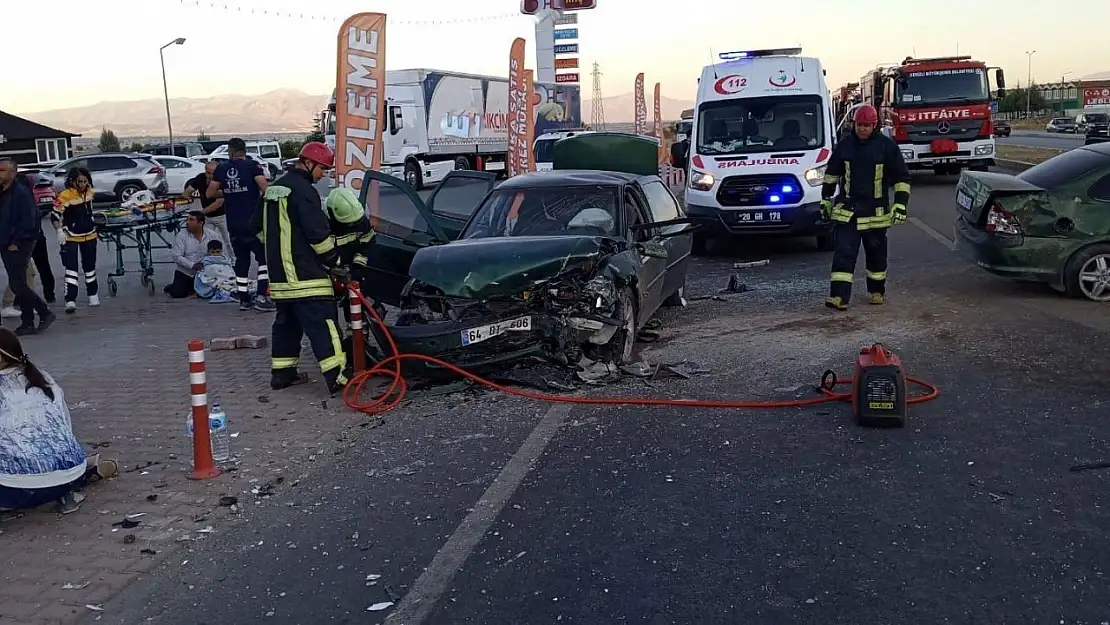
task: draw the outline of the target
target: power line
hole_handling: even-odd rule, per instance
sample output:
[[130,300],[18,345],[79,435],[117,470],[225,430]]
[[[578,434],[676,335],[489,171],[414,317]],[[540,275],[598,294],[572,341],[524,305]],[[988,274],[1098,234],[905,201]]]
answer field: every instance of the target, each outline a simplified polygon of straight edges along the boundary
[[598,62],[594,62],[592,73],[591,125],[594,130],[605,131],[605,118],[603,98],[600,79],[602,74],[600,70]]
[[[349,15],[338,15],[319,12],[283,11],[269,8],[244,6],[233,1],[211,0],[180,0],[181,5],[186,8],[233,13],[263,17],[308,21],[318,23],[343,23]],[[388,19],[388,25],[423,26],[431,26],[455,24],[469,24],[507,21],[516,18],[527,17],[518,12],[477,16],[428,20]]]

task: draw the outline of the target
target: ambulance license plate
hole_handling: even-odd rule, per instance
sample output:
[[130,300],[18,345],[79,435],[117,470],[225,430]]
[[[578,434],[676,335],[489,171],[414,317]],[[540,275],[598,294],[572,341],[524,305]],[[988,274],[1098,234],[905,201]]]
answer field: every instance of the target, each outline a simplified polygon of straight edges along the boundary
[[461,341],[463,346],[472,345],[492,338],[508,332],[526,332],[532,329],[530,316],[526,316],[518,318],[463,330],[461,332]]
[[773,223],[783,221],[783,215],[781,211],[771,211],[762,210],[758,211],[745,211],[736,213],[736,221],[740,224]]

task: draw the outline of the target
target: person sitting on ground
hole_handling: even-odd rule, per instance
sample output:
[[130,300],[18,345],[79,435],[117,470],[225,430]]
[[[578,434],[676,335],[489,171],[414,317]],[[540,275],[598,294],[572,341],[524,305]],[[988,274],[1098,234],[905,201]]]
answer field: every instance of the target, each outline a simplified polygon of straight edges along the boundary
[[213,303],[223,303],[232,301],[236,286],[234,269],[231,261],[225,256],[222,242],[218,240],[208,241],[207,248],[207,254],[201,261],[202,269],[195,274],[194,289],[198,297],[209,300]]
[[85,497],[76,493],[86,472],[85,452],[73,433],[69,409],[61,389],[50,376],[34,365],[24,351],[19,339],[11,330],[0,328],[0,416],[0,509],[10,510],[32,508],[58,501],[62,512],[73,512]]
[[197,272],[203,269],[203,258],[207,255],[208,245],[211,241],[220,241],[219,235],[205,226],[206,218],[202,211],[194,210],[187,214],[185,229],[178,233],[173,246],[173,254],[175,265],[174,280],[163,291],[173,298],[185,298],[195,294],[194,283]]

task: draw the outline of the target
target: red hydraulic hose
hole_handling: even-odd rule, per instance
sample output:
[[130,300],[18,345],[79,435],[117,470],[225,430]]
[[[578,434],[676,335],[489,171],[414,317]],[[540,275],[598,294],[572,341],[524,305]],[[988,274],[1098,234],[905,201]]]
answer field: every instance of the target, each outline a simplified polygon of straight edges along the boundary
[[[359,298],[363,310],[369,313],[386,338],[390,355],[365,371],[356,373],[343,391],[343,400],[347,406],[357,411],[373,415],[382,414],[396,407],[405,397],[408,387],[401,371],[401,361],[423,361],[441,367],[478,384],[509,395],[545,402],[591,405],[626,406],[662,406],[692,408],[748,409],[805,407],[838,401],[851,402],[851,393],[836,393],[831,387],[853,383],[851,378],[834,378],[831,384],[818,386],[821,395],[804,399],[759,401],[606,397],[581,397],[534,392],[498,384],[438,358],[420,354],[402,354],[383,320],[372,305],[360,292],[352,290],[351,296]],[[906,403],[917,404],[935,399],[940,395],[939,387],[919,378],[906,375],[906,380],[924,389],[926,393],[909,397]],[[359,400],[364,387],[370,380],[381,377],[391,380],[389,388],[368,402]]]

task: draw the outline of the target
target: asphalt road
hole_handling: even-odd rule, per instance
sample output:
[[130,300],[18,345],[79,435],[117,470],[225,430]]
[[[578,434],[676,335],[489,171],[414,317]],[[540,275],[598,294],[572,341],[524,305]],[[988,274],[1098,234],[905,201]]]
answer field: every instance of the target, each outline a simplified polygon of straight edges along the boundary
[[1010,137],[996,138],[996,142],[1002,145],[1007,145],[1069,150],[1083,145],[1084,135],[1050,133],[1031,131],[1014,130]]
[[[419,397],[375,426],[371,417],[351,417],[358,427],[266,501],[237,492],[249,518],[172,559],[88,620],[102,624],[331,623],[456,624],[623,623],[1099,623],[1106,620],[1109,476],[1103,471],[1069,472],[1070,464],[1104,461],[1108,318],[1093,305],[987,276],[951,251],[952,178],[915,177],[910,223],[890,232],[890,303],[835,314],[823,308],[830,258],[807,241],[738,243],[728,255],[697,259],[689,273],[688,307],[664,312],[660,341],[643,345],[642,357],[653,364],[693,360],[710,372],[687,379],[628,380],[582,392],[593,396],[780,399],[806,396],[826,368],[847,376],[859,347],[880,339],[899,353],[911,373],[940,385],[941,398],[912,408],[909,428],[873,431],[854,426],[844,405],[769,410],[555,405],[485,393]],[[719,296],[734,271],[750,291]],[[764,259],[766,266],[733,271],[733,261]]]

